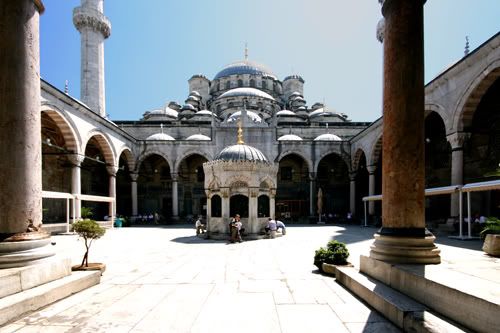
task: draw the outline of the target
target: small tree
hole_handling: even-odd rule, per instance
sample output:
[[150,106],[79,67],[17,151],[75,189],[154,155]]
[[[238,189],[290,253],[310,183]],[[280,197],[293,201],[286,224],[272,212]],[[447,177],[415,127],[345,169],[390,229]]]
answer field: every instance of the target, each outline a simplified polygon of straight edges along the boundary
[[105,234],[105,229],[99,225],[96,221],[89,219],[84,219],[73,224],[73,229],[78,235],[84,239],[86,250],[82,261],[81,266],[84,266],[88,267],[88,256],[90,247],[92,244],[93,240],[98,239]]

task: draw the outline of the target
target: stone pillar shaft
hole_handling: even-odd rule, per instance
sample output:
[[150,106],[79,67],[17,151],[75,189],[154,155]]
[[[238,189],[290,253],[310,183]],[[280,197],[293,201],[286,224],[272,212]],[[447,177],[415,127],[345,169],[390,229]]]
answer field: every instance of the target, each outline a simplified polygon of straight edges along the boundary
[[350,181],[350,212],[355,215],[356,213],[356,182],[355,178],[351,178]]
[[[376,180],[375,176],[376,166],[374,165],[370,165],[372,166],[367,166],[367,170],[369,174],[369,182],[368,195],[371,196],[375,195],[375,184]],[[370,215],[374,215],[375,213],[375,201],[371,200],[368,203],[368,214]]]
[[137,181],[138,175],[137,173],[133,173],[129,176],[131,176],[131,192],[132,210],[132,214],[133,216],[137,216],[138,214],[138,207],[137,188]]
[[[73,164],[72,169],[72,183],[71,188],[72,194],[78,197],[81,193],[81,164],[83,161],[84,157],[79,155],[73,155],[70,159]],[[75,219],[81,219],[81,199],[75,199],[75,210],[73,214]]]
[[178,182],[176,177],[173,177],[172,182],[172,214],[174,218],[177,218],[179,213],[178,212]]
[[[451,177],[451,185],[463,185],[463,146],[466,139],[470,134],[462,132],[457,132],[447,136],[447,139],[451,146],[452,152]],[[450,217],[459,217],[459,197],[458,193],[454,193],[451,197],[450,210]]]
[[385,18],[384,53],[383,134],[383,158],[382,162],[383,180],[383,228],[425,228],[424,207],[425,180],[424,175],[424,65],[423,42],[423,0],[410,1],[396,0],[385,0],[383,7],[383,13]]
[[424,65],[423,42],[423,5],[426,0],[384,0],[382,10],[385,20],[384,41],[383,141],[382,178],[382,227],[375,236],[375,240],[371,248],[370,257],[389,262],[415,264],[436,264],[440,262],[439,251],[434,244],[435,237],[425,229],[425,207],[424,203],[425,179],[424,150]]
[[276,213],[275,208],[275,195],[270,195],[270,213],[269,211],[270,217],[275,217]]
[[1,0],[0,5],[0,54],[0,157],[0,234],[10,234],[25,232],[30,220],[36,226],[42,224],[41,142],[40,130],[41,126],[40,108],[39,39],[39,10],[44,10],[41,1],[25,0]]
[[315,206],[316,208],[315,201],[315,192],[316,194],[315,187],[315,177],[312,175],[310,175],[310,201],[310,211],[309,216],[315,216]]

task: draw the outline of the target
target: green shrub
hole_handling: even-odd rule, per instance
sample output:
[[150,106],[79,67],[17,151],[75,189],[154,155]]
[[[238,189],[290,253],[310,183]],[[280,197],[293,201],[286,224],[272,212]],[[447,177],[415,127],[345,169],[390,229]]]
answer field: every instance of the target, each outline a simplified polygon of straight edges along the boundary
[[493,217],[488,217],[486,221],[486,225],[482,231],[481,230],[480,235],[481,239],[485,238],[487,234],[500,234],[500,219]]
[[98,239],[105,234],[105,229],[99,225],[96,221],[89,219],[86,219],[73,223],[73,229],[78,235],[84,239],[86,251],[83,257],[82,261],[81,266],[88,266],[88,259],[90,246],[92,245],[93,240]]
[[347,259],[349,256],[349,251],[344,243],[334,240],[328,242],[326,248],[322,247],[315,251],[314,263],[321,272],[323,263],[339,265],[343,265],[347,264]]

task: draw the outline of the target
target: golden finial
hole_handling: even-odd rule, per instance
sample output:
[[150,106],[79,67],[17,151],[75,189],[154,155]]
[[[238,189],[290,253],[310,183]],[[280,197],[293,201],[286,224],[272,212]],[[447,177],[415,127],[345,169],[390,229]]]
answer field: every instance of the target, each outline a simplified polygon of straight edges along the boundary
[[244,144],[243,137],[243,132],[241,120],[239,120],[238,123],[238,137],[237,144]]

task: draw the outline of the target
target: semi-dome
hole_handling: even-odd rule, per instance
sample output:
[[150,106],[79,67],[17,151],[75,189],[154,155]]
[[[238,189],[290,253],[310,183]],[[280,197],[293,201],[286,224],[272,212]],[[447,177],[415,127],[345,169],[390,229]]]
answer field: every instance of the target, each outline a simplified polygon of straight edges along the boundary
[[287,134],[282,136],[277,139],[279,141],[301,141],[304,140],[300,137],[296,135],[292,134]]
[[338,136],[334,134],[328,133],[324,134],[322,134],[315,138],[314,141],[342,141],[342,139]]
[[227,91],[218,97],[220,98],[235,97],[241,97],[239,96],[248,97],[259,97],[268,99],[272,100],[276,100],[273,97],[265,92],[255,88],[247,87],[242,87],[233,89]]
[[333,116],[338,115],[332,110],[325,110],[325,108],[321,107],[323,108],[319,108],[309,114],[309,117],[312,118],[319,116]]
[[195,113],[197,114],[194,115],[213,117],[211,116],[217,117],[216,114],[208,110],[201,110]]
[[[247,119],[254,123],[260,123],[262,122],[262,118],[259,115],[252,111],[247,110],[246,112],[247,116]],[[243,111],[236,111],[227,119],[227,123],[231,123],[236,122],[241,118],[242,112]]]
[[211,138],[205,135],[201,134],[195,134],[186,138],[186,140],[197,141],[210,141],[211,139]]
[[164,141],[174,141],[175,139],[171,136],[167,134],[163,133],[155,133],[157,134],[150,135],[146,140]]
[[264,65],[252,61],[246,60],[242,60],[230,64],[225,66],[220,72],[218,72],[214,78],[214,80],[218,79],[232,75],[241,75],[245,74],[256,75],[261,75],[273,78],[273,79],[277,79],[276,75],[268,68]]
[[292,116],[297,116],[293,111],[287,110],[281,110],[276,113],[276,116],[280,117],[285,116],[289,116],[294,117]]
[[262,152],[256,148],[243,144],[237,144],[235,145],[229,146],[223,149],[217,156],[214,160],[231,161],[247,161],[265,163],[269,164],[268,160]]

